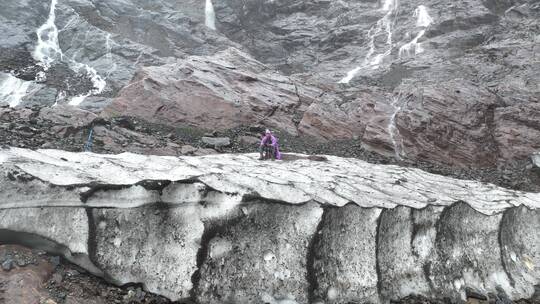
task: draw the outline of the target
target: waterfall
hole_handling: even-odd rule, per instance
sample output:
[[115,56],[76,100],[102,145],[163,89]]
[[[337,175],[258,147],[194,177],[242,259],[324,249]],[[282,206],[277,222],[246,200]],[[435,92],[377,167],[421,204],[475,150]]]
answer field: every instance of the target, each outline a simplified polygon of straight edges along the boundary
[[61,59],[63,55],[59,46],[58,37],[58,29],[55,24],[56,15],[55,13],[57,2],[57,0],[51,0],[50,9],[47,21],[43,25],[38,28],[36,32],[38,40],[36,48],[33,54],[34,59],[40,62],[46,71],[52,63],[59,55]]
[[[56,7],[59,0],[51,0],[49,15],[45,23],[38,28],[36,32],[38,39],[36,48],[33,54],[34,58],[41,64],[46,72],[49,69],[52,63],[57,59],[63,60],[63,53],[59,45],[59,31],[56,25]],[[72,105],[79,105],[86,97],[102,93],[106,86],[106,82],[104,78],[100,76],[94,68],[86,64],[75,61],[74,57],[65,61],[68,65],[70,69],[79,74],[88,77],[92,83],[93,88],[86,93],[72,98],[68,103]],[[112,59],[110,40],[110,34],[107,34],[105,41],[106,55],[112,65],[109,74],[116,69],[116,65]],[[74,24],[80,18],[76,16],[69,20],[64,29]],[[40,71],[36,77],[40,82],[46,80],[46,74]],[[57,98],[56,102],[65,98],[65,92],[60,92],[61,99]]]
[[412,16],[417,17],[417,24],[416,22],[417,27],[426,27],[430,26],[433,22],[433,20],[430,16],[427,9],[424,5],[419,5]]
[[216,30],[216,27],[215,22],[216,18],[214,9],[213,5],[212,0],[206,0],[205,11],[205,25],[209,28],[213,30]]
[[429,14],[427,8],[423,5],[419,5],[416,9],[413,15],[413,17],[417,18],[416,25],[417,27],[422,28],[418,33],[413,39],[413,40],[407,43],[400,47],[399,52],[400,59],[405,53],[408,57],[412,54],[416,55],[421,53],[424,51],[421,45],[422,44],[417,41],[425,35],[426,29],[428,27],[434,22],[433,18]]
[[31,82],[21,80],[21,79],[17,78],[10,74],[6,74],[7,76],[0,84],[0,102],[7,102],[10,107],[16,107],[20,103],[22,99],[27,93],[29,86]]
[[403,154],[403,142],[401,141],[398,146],[397,140],[400,135],[399,130],[398,130],[395,119],[396,119],[397,115],[402,109],[404,103],[401,97],[401,90],[398,95],[394,96],[391,104],[394,109],[393,113],[390,118],[388,126],[388,131],[395,153],[396,159],[400,160],[402,159],[401,155]]
[[[385,0],[380,10],[385,12],[384,16],[376,22],[377,23],[368,30],[368,46],[369,48],[362,65],[356,67],[352,70],[348,72],[346,76],[337,83],[349,83],[356,75],[361,70],[366,67],[373,69],[377,69],[384,58],[391,54],[393,43],[392,37],[393,33],[392,33],[394,21],[393,17],[398,7],[398,0]],[[375,44],[376,38],[384,31],[386,35],[386,43],[384,47],[385,48],[384,52],[374,55],[378,49]]]
[[112,55],[111,36],[110,32],[109,35],[108,33],[105,40],[106,52],[106,57],[108,61],[111,66],[111,68],[107,73],[105,78],[108,78],[111,74],[117,70],[117,65],[115,61],[113,60]]
[[404,44],[399,50],[399,55],[400,59],[403,55],[403,54],[407,54],[407,56],[410,56],[412,52],[415,55],[422,53],[424,51],[419,42],[418,44],[419,39],[424,36],[425,32],[425,30],[421,30],[413,40],[408,43]]

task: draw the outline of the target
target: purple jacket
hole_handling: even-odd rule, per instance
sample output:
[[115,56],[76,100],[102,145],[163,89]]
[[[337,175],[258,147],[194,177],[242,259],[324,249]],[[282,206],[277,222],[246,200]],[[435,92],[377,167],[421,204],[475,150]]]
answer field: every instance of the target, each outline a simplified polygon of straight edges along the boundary
[[267,134],[261,138],[260,146],[264,146],[265,144],[269,144],[273,147],[275,148],[276,158],[277,159],[281,159],[281,154],[279,150],[279,148],[278,139],[272,134]]

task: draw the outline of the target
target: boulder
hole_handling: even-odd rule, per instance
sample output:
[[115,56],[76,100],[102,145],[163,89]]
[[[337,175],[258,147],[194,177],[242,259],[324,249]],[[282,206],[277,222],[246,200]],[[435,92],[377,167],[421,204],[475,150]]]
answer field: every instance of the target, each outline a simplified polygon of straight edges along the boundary
[[531,160],[533,164],[534,167],[538,169],[536,170],[540,169],[540,152],[536,152],[531,155]]
[[184,155],[191,155],[195,153],[198,149],[190,145],[183,145],[181,148],[181,154]]
[[208,129],[226,129],[244,125],[250,125],[264,121],[267,125],[281,129],[293,134],[298,134],[293,119],[296,113],[301,113],[315,98],[318,90],[303,85],[268,68],[248,55],[234,48],[230,48],[210,56],[192,56],[172,64],[144,68],[137,73],[130,85],[121,91],[116,99],[104,110],[103,115],[109,117],[120,114],[140,117],[149,121],[173,125],[182,124]]
[[255,147],[260,143],[261,139],[257,137],[253,136],[240,136],[238,139],[238,141],[242,144],[250,146]]
[[219,149],[221,148],[230,146],[231,144],[230,138],[226,137],[201,137],[201,142],[205,145],[209,147],[213,147],[215,149]]

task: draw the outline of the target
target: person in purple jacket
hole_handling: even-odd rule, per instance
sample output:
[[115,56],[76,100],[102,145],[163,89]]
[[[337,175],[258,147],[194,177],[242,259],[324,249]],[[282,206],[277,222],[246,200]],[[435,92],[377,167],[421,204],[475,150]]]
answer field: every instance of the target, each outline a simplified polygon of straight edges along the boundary
[[260,156],[259,160],[262,160],[266,158],[270,158],[273,160],[277,159],[281,159],[281,154],[279,150],[279,148],[278,139],[273,135],[271,131],[267,129],[262,137],[260,144],[259,150],[260,152]]

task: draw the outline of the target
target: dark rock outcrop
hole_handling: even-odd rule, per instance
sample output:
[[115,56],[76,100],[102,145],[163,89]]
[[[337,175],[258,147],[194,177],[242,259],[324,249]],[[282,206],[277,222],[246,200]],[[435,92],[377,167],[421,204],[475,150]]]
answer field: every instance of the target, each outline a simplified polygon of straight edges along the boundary
[[138,72],[131,84],[120,92],[120,96],[104,111],[104,116],[125,115],[140,117],[153,122],[159,121],[174,125],[187,125],[210,129],[215,128],[231,128],[243,125],[257,124],[263,121],[269,125],[296,134],[297,118],[316,97],[319,92],[314,89],[296,83],[288,77],[283,76],[251,58],[246,54],[232,48],[208,57],[192,56],[181,62],[157,67],[148,67]]

